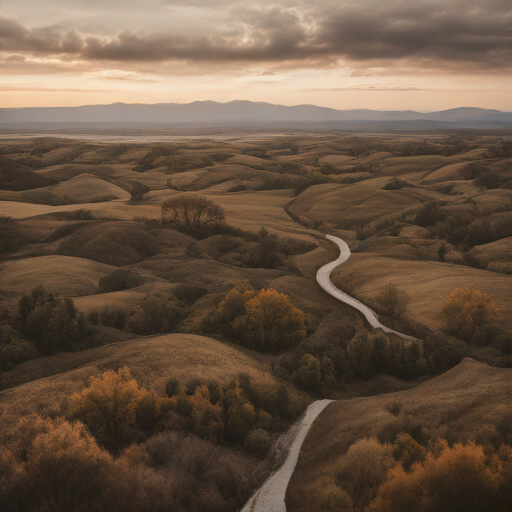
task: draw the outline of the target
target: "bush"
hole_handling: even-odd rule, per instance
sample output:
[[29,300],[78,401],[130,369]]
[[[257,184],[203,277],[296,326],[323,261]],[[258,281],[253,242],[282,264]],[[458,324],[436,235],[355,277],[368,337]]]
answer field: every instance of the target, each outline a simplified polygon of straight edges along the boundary
[[180,283],[174,290],[173,292],[177,299],[185,303],[189,306],[193,304],[207,293],[207,288],[202,285],[185,283]]
[[106,305],[100,310],[99,314],[99,318],[102,325],[115,328],[120,330],[124,329],[127,320],[127,316],[125,310],[120,307],[113,307]]
[[15,330],[9,325],[9,324],[5,323],[0,323],[0,369],[5,371],[10,369],[15,365],[34,358],[37,356],[37,352],[32,344],[28,342],[23,338],[22,334]]
[[134,288],[143,284],[143,280],[140,275],[132,273],[130,269],[125,269],[121,268],[113,271],[109,274],[101,278],[100,279],[98,285],[101,292],[105,293],[125,290],[127,289]]
[[483,328],[496,320],[496,314],[494,304],[488,294],[479,290],[458,288],[453,290],[446,300],[443,306],[443,314],[445,318],[445,331],[449,334],[469,342],[476,330]]
[[435,201],[424,204],[417,209],[415,217],[415,223],[420,226],[425,227],[431,226],[445,219],[445,216],[442,211],[439,204]]
[[385,481],[388,471],[396,464],[392,455],[392,448],[389,444],[382,445],[376,438],[364,438],[351,445],[347,453],[339,465],[337,473],[337,480],[340,486],[346,490],[350,495],[359,509],[363,509],[373,498],[377,493],[379,486]]
[[411,186],[409,183],[396,177],[395,177],[388,181],[382,188],[382,190],[397,190],[402,188]]
[[399,289],[394,283],[390,283],[381,288],[375,299],[381,312],[387,317],[396,319],[401,318],[405,315],[410,300],[406,292]]
[[173,304],[169,298],[159,294],[154,295],[148,295],[129,318],[127,323],[129,331],[142,335],[149,335],[153,334],[174,332],[181,321],[186,317],[186,313],[184,309]]
[[257,429],[251,431],[247,436],[244,443],[245,448],[250,452],[255,454],[260,457],[265,457],[267,454],[272,444],[271,438],[267,431],[258,427]]

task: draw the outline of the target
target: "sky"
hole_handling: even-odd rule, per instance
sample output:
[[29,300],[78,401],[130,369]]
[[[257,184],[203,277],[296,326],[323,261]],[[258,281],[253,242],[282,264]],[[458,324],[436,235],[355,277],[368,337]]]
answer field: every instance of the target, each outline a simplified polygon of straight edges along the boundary
[[71,106],[120,102],[137,103],[250,100],[292,105],[307,103],[339,109],[366,108],[372,109],[433,111],[464,106],[470,106],[512,111],[512,0],[319,0],[315,2],[255,0],[51,0],[0,0],[0,107]]

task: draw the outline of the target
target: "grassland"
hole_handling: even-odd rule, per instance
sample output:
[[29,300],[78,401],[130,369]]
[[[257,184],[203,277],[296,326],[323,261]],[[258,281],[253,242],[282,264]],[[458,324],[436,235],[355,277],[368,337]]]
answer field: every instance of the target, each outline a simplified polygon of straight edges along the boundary
[[[270,137],[242,133],[225,140],[209,138],[168,142],[93,143],[52,137],[5,141],[0,150],[0,300],[2,335],[0,356],[10,355],[1,378],[0,405],[8,417],[36,412],[53,418],[65,414],[67,395],[83,389],[90,377],[128,365],[139,384],[164,397],[166,382],[173,377],[182,383],[199,378],[226,382],[245,372],[265,396],[267,389],[284,386],[300,406],[317,397],[363,396],[399,390],[395,394],[338,402],[328,407],[310,432],[288,495],[289,510],[304,510],[320,475],[333,476],[339,459],[357,439],[404,427],[411,418],[429,431],[453,431],[464,440],[474,439],[479,430],[504,418],[511,381],[510,371],[467,360],[447,373],[425,382],[428,378],[457,364],[467,354],[504,366],[512,364],[508,329],[512,329],[512,155],[505,135],[483,132],[452,134],[361,134],[307,132]],[[272,288],[285,295],[304,313],[304,337],[295,347],[275,356],[243,348],[226,325],[210,326],[228,292],[240,284],[258,289]],[[331,233],[349,242],[353,256],[332,274],[333,282],[341,288],[378,310],[377,295],[391,282],[410,297],[406,317],[399,320],[421,339],[418,346],[387,338],[387,348],[401,355],[367,369],[358,349],[374,350],[383,343],[356,312],[323,293],[314,279],[318,267],[338,257],[336,249],[324,236]],[[43,357],[27,340],[14,337],[5,324],[23,329],[17,305],[21,296],[40,284],[58,295],[72,298],[91,328],[70,350]],[[494,338],[483,347],[443,334],[443,302],[454,288],[478,288],[496,303],[498,331],[494,325]],[[226,220],[213,230],[197,231],[161,221],[161,203],[182,196],[200,195],[222,207]],[[161,304],[182,316],[173,327],[154,336],[129,326]],[[293,415],[274,410],[272,440],[290,423]],[[100,279],[131,275],[121,287],[100,288]],[[385,408],[394,399],[403,405],[396,417]],[[199,295],[179,297],[179,290],[199,290]],[[123,319],[119,325],[109,315]]]

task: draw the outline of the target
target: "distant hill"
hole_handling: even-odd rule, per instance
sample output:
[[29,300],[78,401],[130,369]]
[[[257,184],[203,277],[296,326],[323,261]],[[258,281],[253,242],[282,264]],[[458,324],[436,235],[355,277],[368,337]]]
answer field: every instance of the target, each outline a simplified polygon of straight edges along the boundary
[[512,112],[475,108],[457,108],[443,111],[426,113],[411,111],[380,111],[363,109],[351,110],[339,110],[311,105],[283,106],[263,102],[237,101],[222,103],[211,101],[197,101],[186,104],[169,103],[153,104],[134,104],[116,103],[108,105],[93,105],[74,107],[8,108],[0,111],[0,125],[24,123],[123,123],[137,124],[144,123],[175,124],[182,123],[285,123],[311,122],[322,123],[355,122],[408,122],[415,121],[441,123],[512,123]]

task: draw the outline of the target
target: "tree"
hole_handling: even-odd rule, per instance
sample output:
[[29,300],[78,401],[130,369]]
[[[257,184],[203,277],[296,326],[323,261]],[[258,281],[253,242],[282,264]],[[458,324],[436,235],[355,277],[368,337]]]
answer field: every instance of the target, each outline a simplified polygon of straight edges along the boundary
[[236,336],[240,337],[246,345],[261,351],[275,353],[295,346],[306,338],[306,319],[304,313],[293,305],[287,295],[278,293],[275,289],[262,289],[257,295],[245,303],[245,314],[237,317],[233,323],[233,331]]
[[162,223],[172,223],[192,233],[200,233],[204,231],[213,224],[223,222],[225,218],[225,213],[223,207],[204,197],[195,195],[177,195],[166,200],[161,206]]
[[149,335],[159,333],[163,333],[174,332],[179,324],[186,316],[183,308],[177,306],[166,296],[159,294],[149,295],[145,298],[132,316],[128,320],[128,327],[131,332],[143,335]]
[[[102,446],[112,451],[116,452],[131,442],[142,437],[142,433],[137,424],[138,411],[142,407],[147,411],[149,391],[139,387],[137,383],[131,376],[130,370],[126,367],[122,367],[117,373],[109,369],[98,377],[91,377],[90,385],[80,393],[73,394],[70,399],[70,407],[73,417],[81,420]],[[159,415],[162,400],[155,397],[154,403],[155,413]]]
[[495,305],[488,294],[479,290],[458,288],[453,290],[447,298],[443,306],[443,313],[445,320],[445,331],[449,334],[469,342],[475,331],[482,329],[493,322],[496,318]]
[[20,324],[22,331],[35,345],[41,354],[49,355],[61,350],[70,350],[74,343],[86,335],[89,327],[87,319],[76,309],[72,299],[68,298],[63,299],[46,290],[41,286],[36,286],[29,295],[25,294],[18,302],[18,312]]
[[309,391],[315,391],[320,384],[321,376],[321,364],[318,358],[310,354],[306,354],[301,358],[298,373],[298,378],[302,388]]
[[410,300],[406,292],[400,289],[393,283],[389,283],[380,289],[379,293],[376,298],[376,301],[383,314],[388,317],[397,319],[403,317],[405,314]]
[[495,457],[488,458],[481,446],[471,443],[466,446],[455,444],[451,449],[444,440],[442,452],[437,456],[429,452],[424,463],[416,463],[407,473],[400,464],[389,471],[387,480],[380,488],[376,499],[367,510],[374,512],[408,512],[413,510],[423,512],[481,512],[498,509],[498,504],[501,479],[501,465]]

